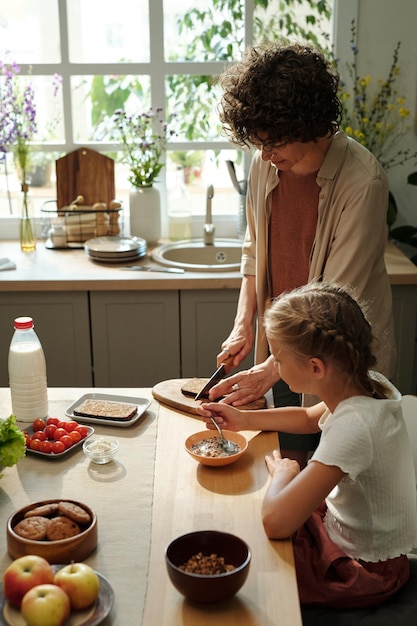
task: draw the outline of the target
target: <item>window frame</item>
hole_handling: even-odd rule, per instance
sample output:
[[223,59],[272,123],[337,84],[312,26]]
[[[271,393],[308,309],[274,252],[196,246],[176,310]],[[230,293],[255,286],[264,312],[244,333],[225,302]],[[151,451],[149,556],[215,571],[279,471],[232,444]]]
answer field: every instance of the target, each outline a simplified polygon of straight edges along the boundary
[[[165,79],[168,74],[205,75],[219,75],[227,65],[224,61],[218,62],[176,62],[166,61],[164,57],[164,13],[163,0],[148,0],[149,16],[150,48],[149,62],[141,63],[70,63],[67,9],[67,4],[72,0],[58,0],[61,63],[36,63],[30,66],[26,64],[20,65],[22,75],[50,75],[59,74],[62,78],[63,122],[65,142],[34,142],[34,146],[38,146],[46,152],[68,153],[84,146],[102,152],[110,152],[120,150],[122,145],[112,142],[87,141],[80,143],[74,140],[74,130],[72,104],[71,77],[86,75],[98,76],[107,75],[149,75],[151,83],[150,89],[151,107],[165,107]],[[174,137],[169,142],[168,150],[176,151],[199,150],[225,150],[238,149],[225,138],[221,137],[214,141],[176,141]],[[254,0],[245,0],[245,46],[253,40],[253,28]],[[0,239],[10,236],[10,227],[15,228],[17,217],[2,217],[1,221],[2,225]],[[253,152],[242,150],[244,179],[247,178]],[[162,168],[159,185],[164,207],[166,198],[166,168]],[[166,237],[167,225],[167,215],[163,214],[162,225],[162,234]],[[334,0],[333,20],[336,16],[338,0]],[[230,221],[236,222],[237,212],[229,215]]]

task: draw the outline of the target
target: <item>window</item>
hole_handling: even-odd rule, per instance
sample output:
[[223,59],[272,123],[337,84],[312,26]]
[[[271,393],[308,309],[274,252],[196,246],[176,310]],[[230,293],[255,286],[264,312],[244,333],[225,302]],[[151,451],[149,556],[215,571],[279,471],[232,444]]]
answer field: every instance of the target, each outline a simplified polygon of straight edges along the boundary
[[[317,33],[330,31],[329,13],[318,13],[317,5],[323,5],[327,10],[332,0],[318,3],[306,0],[301,4],[296,0],[196,0],[118,0],[117,5],[108,0],[0,0],[0,56],[3,60],[6,53],[21,66],[22,78],[32,81],[37,99],[38,131],[32,155],[31,190],[37,215],[44,202],[56,198],[54,159],[81,146],[87,146],[115,159],[116,194],[127,210],[129,186],[126,170],[120,162],[120,147],[112,140],[108,125],[116,108],[136,110],[163,107],[167,121],[175,113],[176,134],[170,142],[158,184],[165,206],[175,185],[178,167],[182,167],[193,214],[201,222],[205,207],[206,185],[214,184],[213,214],[220,227],[232,215],[231,230],[222,234],[236,236],[239,197],[233,187],[226,161],[233,161],[240,181],[245,178],[249,167],[250,155],[237,150],[221,135],[216,106],[219,96],[216,79],[227,63],[240,57],[247,43],[261,39],[264,33],[292,32],[290,28],[310,29],[308,15],[313,13],[318,20],[314,27]],[[18,211],[19,176],[9,152],[6,162],[0,162],[0,218],[16,218]],[[62,88],[56,97],[52,96],[51,84],[56,73],[62,77]],[[168,234],[166,223],[162,232]]]

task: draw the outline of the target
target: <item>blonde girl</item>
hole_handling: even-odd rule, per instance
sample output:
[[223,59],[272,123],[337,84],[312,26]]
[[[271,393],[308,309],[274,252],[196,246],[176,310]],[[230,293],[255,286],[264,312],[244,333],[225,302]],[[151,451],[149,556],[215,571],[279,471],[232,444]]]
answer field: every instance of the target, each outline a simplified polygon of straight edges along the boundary
[[288,407],[246,412],[222,403],[202,404],[201,413],[210,429],[209,416],[214,416],[222,427],[231,430],[277,430],[290,433],[321,433],[320,443],[305,469],[301,471],[297,461],[281,457],[278,449],[265,459],[271,478],[262,508],[262,520],[267,537],[277,539],[292,536],[300,599],[301,603],[341,608],[369,607],[384,602],[404,585],[409,575],[408,553],[417,543],[417,517],[414,467],[406,429],[401,410],[401,394],[385,377],[371,370],[376,364],[371,328],[357,302],[341,287],[323,283],[311,283],[277,298],[266,313],[264,323],[270,348],[282,378],[294,392],[315,395],[321,400],[311,407]]

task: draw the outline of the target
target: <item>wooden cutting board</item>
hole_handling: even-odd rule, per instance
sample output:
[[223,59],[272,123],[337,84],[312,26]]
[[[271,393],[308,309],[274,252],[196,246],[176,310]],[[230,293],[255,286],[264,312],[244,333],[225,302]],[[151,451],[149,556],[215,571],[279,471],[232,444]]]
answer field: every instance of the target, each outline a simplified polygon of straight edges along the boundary
[[58,209],[69,206],[72,201],[79,195],[84,196],[84,205],[91,206],[98,202],[104,202],[109,206],[111,201],[115,198],[114,161],[108,157],[88,148],[82,147],[60,158],[56,162],[57,192],[57,203]]
[[[181,387],[190,379],[187,378],[183,379],[172,379],[160,382],[152,388],[152,393],[155,399],[164,404],[177,410],[182,411],[191,415],[194,417],[200,417],[197,410],[202,401],[195,401],[194,398],[184,395],[181,391]],[[266,399],[264,398],[245,407],[255,409],[266,408]],[[207,381],[210,379],[201,379]]]

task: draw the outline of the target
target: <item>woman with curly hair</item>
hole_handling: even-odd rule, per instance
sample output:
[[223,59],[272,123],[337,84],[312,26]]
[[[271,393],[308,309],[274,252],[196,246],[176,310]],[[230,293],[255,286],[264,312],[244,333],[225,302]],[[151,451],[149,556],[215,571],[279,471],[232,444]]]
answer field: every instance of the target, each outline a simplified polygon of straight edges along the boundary
[[[315,280],[337,281],[354,289],[356,295],[370,304],[369,316],[376,338],[377,369],[388,377],[392,375],[395,357],[391,290],[384,260],[387,231],[386,218],[389,188],[385,172],[371,153],[340,130],[341,106],[337,93],[338,77],[320,51],[305,45],[283,45],[278,42],[248,49],[241,61],[228,68],[220,78],[223,94],[220,104],[220,119],[231,142],[244,148],[257,147],[249,173],[247,199],[247,228],[244,240],[241,269],[243,277],[234,325],[217,358],[220,364],[228,355],[234,355],[233,366],[237,367],[254,346],[254,319],[261,319],[271,300],[283,292]],[[300,395],[291,393],[281,380],[262,329],[259,324],[255,346],[255,365],[222,381],[210,390],[211,400],[227,394],[225,402],[239,406],[262,396],[272,387],[276,406],[301,403]],[[308,453],[317,446],[318,435],[296,436],[281,434],[280,441],[283,454],[298,460],[301,466],[305,465]],[[304,405],[313,401],[304,396]]]
[[292,537],[300,604],[352,609],[378,605],[393,596],[408,581],[410,570],[407,555],[417,543],[417,516],[413,457],[401,408],[401,394],[383,375],[375,372],[376,358],[372,350],[372,329],[359,305],[346,289],[336,285],[319,282],[308,284],[279,296],[265,314],[265,329],[279,373],[294,391],[312,394],[322,399],[316,405],[307,407],[283,407],[258,411],[243,411],[221,402],[202,404],[199,410],[209,429],[215,429],[210,417],[214,417],[222,428],[230,430],[281,430],[285,432],[308,433],[321,432],[321,441],[303,472],[295,460],[283,458],[278,449],[265,457],[271,479],[262,504],[262,522],[266,534],[271,540]]

